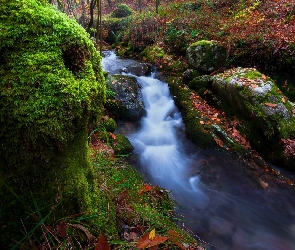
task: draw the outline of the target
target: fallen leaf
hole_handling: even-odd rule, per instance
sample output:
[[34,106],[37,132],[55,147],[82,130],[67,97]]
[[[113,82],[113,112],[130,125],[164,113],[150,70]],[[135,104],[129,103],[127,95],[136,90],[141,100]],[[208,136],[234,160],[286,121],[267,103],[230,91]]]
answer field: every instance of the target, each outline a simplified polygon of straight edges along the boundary
[[261,76],[263,80],[266,80],[267,79],[265,75],[263,73],[262,76]]
[[147,192],[152,190],[153,188],[154,187],[149,184],[145,183],[143,188],[141,188],[138,192],[140,195]]
[[214,140],[218,146],[223,147],[223,141],[220,139],[216,137],[214,137]]
[[277,105],[278,104],[268,103],[264,103],[264,105],[271,107],[276,107]]
[[284,97],[282,97],[282,102],[285,103],[285,101],[286,101]]
[[141,237],[138,241],[137,243],[137,247],[140,249],[149,248],[160,244],[163,243],[169,239],[169,237],[162,236],[156,235],[155,235],[153,239],[151,239],[149,238],[151,233],[153,230],[150,232],[148,232]]
[[204,92],[204,96],[205,95],[208,93],[208,89],[207,88]]
[[95,250],[110,250],[110,246],[103,235],[100,235],[99,240],[96,244],[95,246]]
[[153,229],[149,234],[149,239],[152,240],[155,238],[155,229]]
[[116,140],[116,135],[113,133],[109,132],[110,135],[112,139]]

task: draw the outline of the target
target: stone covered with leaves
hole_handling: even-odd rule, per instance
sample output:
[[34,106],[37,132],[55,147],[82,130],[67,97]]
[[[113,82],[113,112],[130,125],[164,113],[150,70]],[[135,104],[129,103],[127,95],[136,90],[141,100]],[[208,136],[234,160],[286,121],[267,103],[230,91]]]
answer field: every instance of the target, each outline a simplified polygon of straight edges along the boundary
[[[0,102],[0,160],[1,232],[1,241],[6,243],[21,240],[18,234],[14,232],[14,225],[19,229],[20,222],[28,233],[40,221],[45,220],[51,214],[57,219],[67,215],[81,213],[92,218],[87,220],[99,227],[105,217],[99,215],[98,200],[102,205],[104,198],[100,197],[100,192],[94,182],[94,174],[90,162],[87,138],[88,126],[99,118],[105,97],[105,85],[100,63],[101,59],[84,29],[64,14],[58,12],[44,1],[40,0],[19,0],[13,1],[3,0],[0,6],[0,90],[1,95]],[[99,228],[103,231],[114,230],[110,228]]]
[[230,109],[234,110],[235,114],[244,120],[244,132],[247,136],[253,146],[269,158],[280,162],[284,162],[288,165],[294,167],[294,163],[289,159],[295,156],[287,153],[283,146],[284,140],[293,140],[295,136],[294,104],[287,99],[273,81],[268,77],[262,74],[254,68],[236,68],[214,76],[212,86],[213,90],[222,100],[226,102]]
[[194,43],[189,46],[186,51],[186,57],[187,63],[196,69],[202,72],[206,73],[210,73],[224,66],[226,61],[226,49],[215,41],[213,41],[202,40]]

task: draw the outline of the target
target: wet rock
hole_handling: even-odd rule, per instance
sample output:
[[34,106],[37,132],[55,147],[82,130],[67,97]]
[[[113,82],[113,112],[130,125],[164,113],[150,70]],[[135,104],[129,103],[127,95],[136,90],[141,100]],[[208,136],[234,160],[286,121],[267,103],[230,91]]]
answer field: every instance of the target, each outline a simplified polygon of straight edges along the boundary
[[118,119],[125,120],[133,120],[135,121],[140,119],[145,113],[144,105],[141,94],[140,90],[140,86],[137,81],[135,77],[130,76],[118,75],[108,75],[106,79],[107,88],[111,91],[115,93],[113,98],[108,99],[105,105],[108,110]]
[[294,107],[287,99],[278,88],[272,79],[262,74],[253,68],[236,68],[214,76],[213,77],[212,89],[220,98],[224,102],[244,121],[244,132],[251,144],[264,155],[270,159],[286,163],[288,165],[292,165],[291,160],[285,160],[289,157],[283,152],[283,148],[279,143],[285,138],[295,138],[295,121],[293,113]]
[[191,69],[186,69],[188,70],[184,71],[183,76],[183,83],[186,84],[187,84],[195,78],[199,76],[200,76],[200,74],[197,70]]
[[187,63],[196,69],[202,72],[206,73],[210,73],[219,69],[223,67],[225,63],[226,59],[226,49],[215,41],[212,41],[202,40],[197,42],[196,42],[189,46],[186,52],[186,57]]
[[147,63],[138,63],[133,65],[132,65],[123,69],[123,72],[128,73],[130,73],[137,76],[147,76],[151,74],[151,65]]

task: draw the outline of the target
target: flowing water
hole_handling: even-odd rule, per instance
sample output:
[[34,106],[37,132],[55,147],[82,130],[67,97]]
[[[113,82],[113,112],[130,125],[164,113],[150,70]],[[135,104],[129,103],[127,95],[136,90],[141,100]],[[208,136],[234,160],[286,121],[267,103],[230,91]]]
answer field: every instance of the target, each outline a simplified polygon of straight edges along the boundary
[[[152,76],[148,77],[142,76],[137,78],[141,87],[147,115],[141,120],[139,128],[127,123],[121,123],[118,130],[125,133],[135,148],[133,156],[130,160],[142,174],[146,180],[155,185],[159,185],[168,190],[172,190],[172,196],[178,203],[176,211],[180,219],[179,226],[191,231],[196,238],[201,241],[206,249],[243,250],[295,250],[295,191],[291,187],[273,179],[265,180],[254,174],[254,170],[235,154],[201,149],[196,146],[185,137],[184,126],[181,116],[170,95],[168,85]],[[120,59],[114,53],[110,52],[103,60],[103,68],[110,73],[115,74],[122,73],[122,69],[131,65],[135,61]],[[282,170],[290,179],[295,180],[294,173]]]

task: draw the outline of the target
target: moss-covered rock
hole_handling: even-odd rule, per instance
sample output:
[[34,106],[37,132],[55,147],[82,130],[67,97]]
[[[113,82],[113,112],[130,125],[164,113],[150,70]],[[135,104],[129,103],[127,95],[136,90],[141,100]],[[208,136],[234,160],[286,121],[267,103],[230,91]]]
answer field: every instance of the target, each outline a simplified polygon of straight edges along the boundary
[[191,81],[190,81],[188,85],[189,87],[190,88],[196,91],[202,96],[204,96],[205,91],[210,87],[211,87],[212,81],[212,77],[208,75],[202,75],[204,76],[199,76],[195,78]]
[[135,77],[131,76],[121,75],[109,75],[106,79],[107,88],[111,90],[116,93],[113,98],[108,99],[105,105],[108,110],[118,119],[129,120],[139,120],[145,113],[144,105],[141,94],[139,85]]
[[141,57],[151,63],[156,64],[156,61],[161,60],[165,55],[165,51],[160,47],[156,45],[152,45],[154,46],[149,46],[145,48],[141,54]]
[[113,146],[114,151],[116,155],[126,155],[130,154],[133,150],[133,147],[128,138],[121,134],[116,134],[116,139],[114,139]]
[[221,68],[225,65],[226,59],[226,49],[215,41],[200,40],[192,44],[187,48],[186,55],[187,63],[191,66],[200,71],[205,73],[209,73]]
[[225,101],[226,101],[239,117],[243,118],[244,122],[244,131],[253,146],[270,159],[283,162],[287,156],[283,152],[281,141],[288,138],[292,140],[295,136],[295,120],[293,112],[294,106],[282,93],[271,79],[262,74],[253,68],[236,68],[214,76],[212,86],[213,90]]
[[132,15],[133,11],[127,4],[119,4],[116,9],[112,12],[111,16],[115,18],[121,18],[126,17]]
[[116,130],[117,125],[116,121],[113,118],[109,118],[105,121],[104,121],[102,125],[105,130],[105,131],[109,132],[113,132],[112,133]]
[[187,84],[195,78],[201,75],[200,74],[197,70],[192,69],[188,69],[184,71],[183,74],[182,79],[183,77],[183,81],[186,85]]
[[64,14],[58,12],[44,1],[32,0],[18,0],[14,1],[2,0],[0,7],[0,94],[0,172],[1,178],[0,193],[1,199],[0,210],[1,222],[6,221],[5,226],[1,223],[1,240],[6,243],[20,240],[17,232],[21,221],[28,232],[43,218],[51,214],[56,214],[52,218],[59,219],[64,216],[81,213],[96,215],[91,219],[98,229],[103,219],[99,217],[97,202],[100,198],[100,193],[93,179],[94,173],[90,164],[87,140],[87,131],[89,123],[95,123],[99,119],[105,98],[105,85],[100,63],[101,59],[84,29]]
[[194,109],[191,97],[192,91],[183,83],[181,78],[173,77],[167,79],[168,81],[170,91],[174,98],[176,104],[180,109],[185,126],[185,131],[188,137],[189,138],[198,145],[203,148],[212,148],[216,146],[214,139],[207,126],[203,126],[200,122],[201,115],[198,111]]

